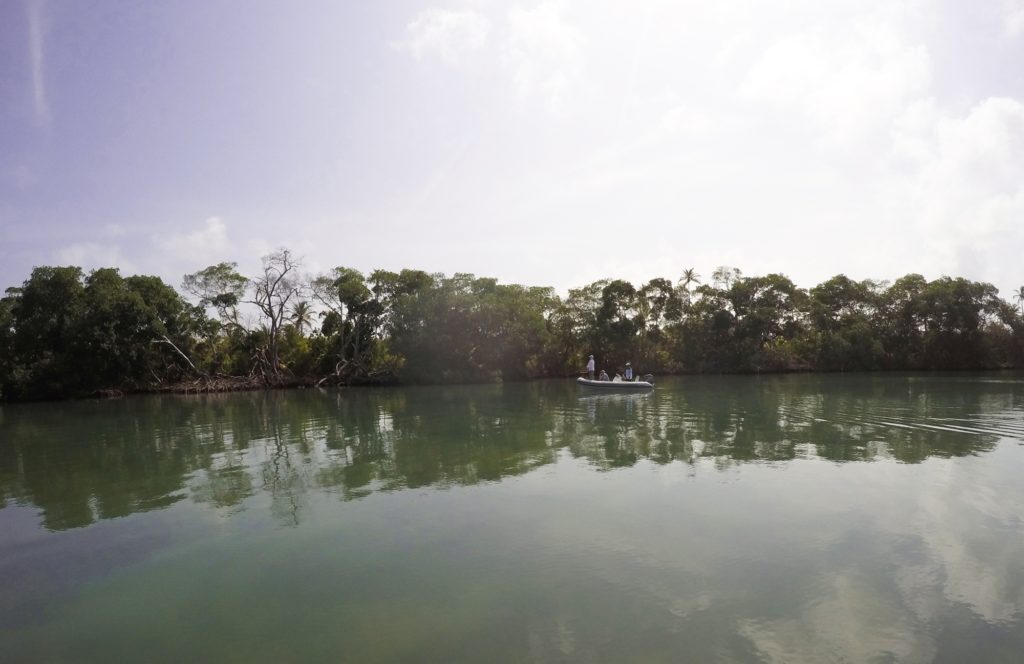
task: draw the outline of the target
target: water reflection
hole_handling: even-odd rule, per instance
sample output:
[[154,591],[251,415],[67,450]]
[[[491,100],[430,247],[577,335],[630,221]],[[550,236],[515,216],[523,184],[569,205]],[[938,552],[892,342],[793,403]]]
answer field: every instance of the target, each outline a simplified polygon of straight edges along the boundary
[[734,377],[702,377],[674,382],[671,389],[648,394],[587,396],[578,398],[586,418],[576,418],[578,438],[566,442],[574,452],[604,466],[628,465],[643,457],[661,463],[678,460],[691,463],[700,457],[715,457],[723,466],[750,461],[784,461],[800,458],[818,457],[835,461],[867,461],[886,457],[913,464],[930,457],[962,456],[990,450],[1002,437],[1024,439],[1024,417],[1020,411],[1024,390],[1024,381],[977,381],[966,378],[865,376],[802,376],[757,378]]
[[539,661],[1016,661],[1024,645],[1024,500],[1019,481],[1024,465],[1024,384],[1015,380],[962,376],[705,377],[663,381],[653,394],[585,395],[560,382],[476,387],[258,393],[192,398],[164,397],[8,407],[0,414],[0,642],[11,661],[144,661],[158,650],[166,660]]
[[46,529],[64,530],[190,500],[226,512],[241,510],[254,495],[269,496],[271,511],[281,524],[300,524],[310,492],[332,492],[347,501],[378,491],[477,484],[522,474],[555,461],[561,449],[603,471],[632,466],[639,462],[695,464],[710,457],[719,470],[754,462],[779,463],[793,460],[868,461],[887,458],[914,464],[930,457],[961,456],[989,452],[1002,438],[1024,439],[1024,381],[963,376],[797,376],[789,377],[706,377],[663,381],[653,394],[581,394],[569,383],[547,382],[495,386],[278,392],[188,397],[171,396],[7,407],[0,410],[0,500],[37,506]]

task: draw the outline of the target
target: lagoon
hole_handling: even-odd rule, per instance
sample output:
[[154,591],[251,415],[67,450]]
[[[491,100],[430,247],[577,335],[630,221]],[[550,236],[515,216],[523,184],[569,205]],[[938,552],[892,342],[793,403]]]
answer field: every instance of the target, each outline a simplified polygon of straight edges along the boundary
[[13,405],[0,408],[0,639],[4,661],[666,661],[1018,661],[1024,642],[1024,380],[1021,374],[837,374],[827,375],[679,377],[660,380],[652,394],[590,394],[568,380],[476,386],[311,390]]

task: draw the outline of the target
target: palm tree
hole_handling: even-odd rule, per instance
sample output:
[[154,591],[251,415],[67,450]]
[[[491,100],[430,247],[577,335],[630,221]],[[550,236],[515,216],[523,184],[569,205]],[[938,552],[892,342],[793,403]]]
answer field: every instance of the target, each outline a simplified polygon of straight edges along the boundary
[[313,313],[308,301],[303,300],[299,300],[292,306],[291,315],[291,320],[297,329],[300,335],[303,335],[305,326],[312,328]]
[[689,290],[690,284],[701,284],[700,275],[696,273],[695,268],[686,268],[683,272],[679,282],[685,290]]

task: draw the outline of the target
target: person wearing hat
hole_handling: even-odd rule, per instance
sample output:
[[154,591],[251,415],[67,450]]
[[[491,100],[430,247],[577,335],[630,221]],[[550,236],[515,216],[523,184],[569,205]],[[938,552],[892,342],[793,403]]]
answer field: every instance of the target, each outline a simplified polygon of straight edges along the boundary
[[591,354],[587,363],[586,367],[590,380],[594,380],[595,368],[595,363],[594,356]]
[[634,376],[633,371],[631,365],[628,361],[625,366],[624,379],[628,381],[632,381]]

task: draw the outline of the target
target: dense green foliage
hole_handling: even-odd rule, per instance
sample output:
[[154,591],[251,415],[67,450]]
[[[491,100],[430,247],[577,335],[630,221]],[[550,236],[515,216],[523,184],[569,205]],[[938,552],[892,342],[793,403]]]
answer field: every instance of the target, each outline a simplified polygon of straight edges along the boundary
[[20,289],[9,289],[0,304],[0,396],[11,399],[53,398],[87,393],[104,388],[145,387],[157,382],[179,380],[184,374],[186,359],[169,348],[172,343],[188,354],[207,325],[202,310],[187,303],[159,278],[144,276],[122,277],[116,269],[99,269],[86,276],[76,267],[38,267]]
[[241,375],[261,384],[383,382],[473,382],[571,375],[580,371],[589,353],[612,374],[630,360],[639,372],[854,371],[916,369],[975,369],[1024,367],[1024,314],[988,284],[947,277],[931,281],[912,273],[890,284],[836,276],[806,291],[781,274],[746,277],[737,269],[719,268],[706,285],[691,268],[676,283],[660,277],[638,286],[622,280],[601,280],[558,296],[553,289],[504,284],[467,274],[442,275],[413,270],[373,272],[368,276],[345,266],[313,278],[302,278],[290,252],[281,250],[264,258],[262,273],[250,279],[238,273],[236,264],[222,263],[185,276],[182,288],[199,302],[194,306],[157,277],[122,277],[116,269],[99,269],[87,275],[77,267],[42,267],[0,301],[0,397],[7,399],[53,398],[111,389],[148,389],[188,381],[207,381]]

